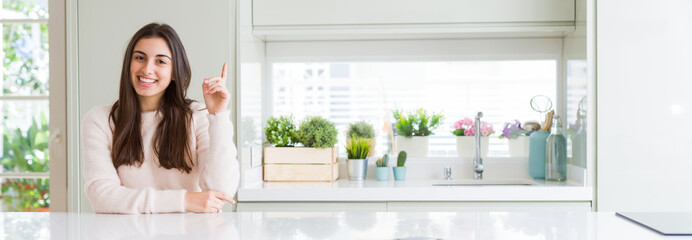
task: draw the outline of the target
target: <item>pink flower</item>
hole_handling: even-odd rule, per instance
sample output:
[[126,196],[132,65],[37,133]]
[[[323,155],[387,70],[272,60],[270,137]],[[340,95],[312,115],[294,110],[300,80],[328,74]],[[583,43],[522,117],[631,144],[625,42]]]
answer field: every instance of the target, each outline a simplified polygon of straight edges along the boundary
[[455,122],[453,125],[453,129],[462,129],[464,128],[463,124],[463,120],[462,120]]
[[473,121],[472,119],[467,117],[467,118],[462,119],[454,123],[452,127],[456,130],[459,129],[465,129],[472,128],[473,126]]
[[475,132],[474,128],[472,128],[464,130],[464,135],[467,136],[473,136],[474,134],[474,130]]
[[481,132],[482,136],[488,136],[494,133],[496,132],[493,129],[493,125],[486,122],[481,121]]
[[[452,129],[453,127],[452,133],[457,136],[473,136],[475,132],[474,127],[474,123],[472,119],[467,117],[458,121],[453,124]],[[488,136],[495,133],[492,124],[486,123],[488,122],[481,121],[481,136]]]

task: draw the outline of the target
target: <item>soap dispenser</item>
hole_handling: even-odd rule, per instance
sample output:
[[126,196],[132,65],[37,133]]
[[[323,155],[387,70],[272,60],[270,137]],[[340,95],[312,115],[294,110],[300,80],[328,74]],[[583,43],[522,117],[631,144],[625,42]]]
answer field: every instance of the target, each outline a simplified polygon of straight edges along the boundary
[[562,130],[562,124],[559,115],[555,115],[553,119],[553,124],[551,132],[546,141],[545,174],[545,179],[549,181],[565,181],[567,173],[567,142]]

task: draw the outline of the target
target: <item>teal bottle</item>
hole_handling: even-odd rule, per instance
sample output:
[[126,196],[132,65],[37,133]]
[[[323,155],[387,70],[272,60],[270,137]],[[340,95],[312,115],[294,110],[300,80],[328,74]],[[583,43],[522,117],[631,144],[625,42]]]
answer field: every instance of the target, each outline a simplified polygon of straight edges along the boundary
[[529,175],[535,179],[545,179],[546,147],[546,141],[550,134],[550,131],[534,131],[529,137]]
[[562,126],[559,115],[555,115],[553,119],[554,124],[552,128],[551,133],[546,142],[545,179],[549,181],[565,181],[567,176],[567,153],[566,149],[567,143],[566,138],[562,132]]

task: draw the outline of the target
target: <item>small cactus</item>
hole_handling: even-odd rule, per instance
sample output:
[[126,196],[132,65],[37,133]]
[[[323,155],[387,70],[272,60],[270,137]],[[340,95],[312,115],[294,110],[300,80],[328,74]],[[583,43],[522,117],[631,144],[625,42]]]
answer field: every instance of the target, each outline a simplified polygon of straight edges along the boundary
[[379,167],[387,167],[388,165],[389,158],[388,154],[385,154],[384,156],[376,161],[376,166]]
[[400,151],[398,155],[398,159],[397,164],[398,167],[404,167],[406,160],[407,155],[405,151]]

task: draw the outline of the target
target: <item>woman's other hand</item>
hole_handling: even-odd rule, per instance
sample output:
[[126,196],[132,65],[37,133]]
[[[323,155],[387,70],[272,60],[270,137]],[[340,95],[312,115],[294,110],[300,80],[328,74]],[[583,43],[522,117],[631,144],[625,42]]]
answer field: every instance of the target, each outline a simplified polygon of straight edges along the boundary
[[203,94],[205,102],[207,109],[210,114],[214,114],[218,112],[223,111],[227,109],[230,98],[230,94],[228,90],[225,85],[227,77],[227,64],[223,63],[221,76],[217,76],[204,79],[203,84]]
[[224,201],[228,202],[232,204],[236,202],[233,199],[225,194],[226,193],[210,190],[200,192],[187,192],[185,196],[185,212],[206,213],[211,213],[220,212],[224,204]]

